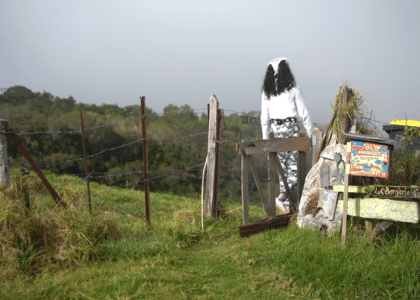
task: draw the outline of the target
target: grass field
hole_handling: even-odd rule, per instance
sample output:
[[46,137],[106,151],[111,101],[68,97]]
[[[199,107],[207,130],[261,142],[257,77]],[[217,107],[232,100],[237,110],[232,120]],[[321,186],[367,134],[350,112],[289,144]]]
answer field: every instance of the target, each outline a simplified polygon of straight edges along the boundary
[[[359,219],[350,219],[346,247],[340,247],[340,233],[329,237],[317,231],[299,228],[293,223],[285,228],[239,239],[238,228],[242,219],[240,204],[222,200],[222,218],[205,220],[205,231],[200,230],[200,200],[159,193],[151,193],[152,227],[147,227],[144,216],[144,194],[138,191],[114,188],[91,184],[94,215],[88,213],[85,183],[72,177],[48,175],[49,179],[69,205],[67,209],[59,209],[36,178],[26,182],[14,171],[12,188],[0,190],[0,246],[0,266],[0,299],[420,299],[420,234],[418,225],[396,224],[379,239],[371,243]],[[30,189],[31,211],[24,209],[22,194],[22,185]],[[265,218],[262,207],[250,206],[251,221]]]

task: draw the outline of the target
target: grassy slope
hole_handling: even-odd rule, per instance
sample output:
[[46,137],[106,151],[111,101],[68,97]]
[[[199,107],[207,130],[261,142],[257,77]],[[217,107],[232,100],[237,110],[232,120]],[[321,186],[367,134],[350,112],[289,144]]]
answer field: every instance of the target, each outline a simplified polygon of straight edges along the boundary
[[[239,239],[238,226],[241,222],[241,209],[239,204],[224,204],[224,217],[216,220],[206,220],[206,230],[202,233],[200,223],[200,200],[165,194],[151,193],[152,215],[152,229],[148,229],[143,216],[144,208],[144,194],[130,190],[120,190],[92,183],[91,187],[94,210],[104,211],[120,223],[125,233],[125,238],[117,241],[108,240],[101,245],[101,251],[106,254],[106,259],[81,263],[77,266],[58,269],[46,269],[42,275],[36,277],[22,276],[12,280],[0,282],[0,299],[226,299],[230,298],[249,299],[356,299],[418,299],[420,295],[420,242],[412,235],[401,232],[395,235],[391,234],[373,243],[368,241],[355,222],[351,222],[346,248],[340,247],[340,235],[327,237],[317,232],[300,229],[293,224],[286,228]],[[48,177],[64,197],[84,192],[84,183],[67,177],[57,177],[52,175]],[[263,217],[263,209],[253,206],[251,210],[251,219],[256,220]],[[40,193],[43,203],[52,203],[50,196]],[[407,227],[407,232],[418,230],[418,227]]]

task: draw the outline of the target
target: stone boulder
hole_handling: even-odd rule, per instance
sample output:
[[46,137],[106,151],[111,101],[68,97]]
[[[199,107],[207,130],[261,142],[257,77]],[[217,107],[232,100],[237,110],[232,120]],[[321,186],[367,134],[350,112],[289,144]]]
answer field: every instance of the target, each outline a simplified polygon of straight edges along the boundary
[[[297,215],[297,223],[300,228],[307,227],[314,229],[324,229],[328,235],[335,231],[339,231],[341,228],[342,214],[339,213],[338,208],[336,208],[334,219],[330,220],[329,216],[331,212],[327,212],[327,207],[323,208],[323,201],[320,200],[325,190],[321,185],[321,165],[325,169],[325,164],[328,166],[330,183],[337,180],[339,172],[336,161],[334,159],[339,153],[344,160],[346,153],[346,146],[341,144],[337,144],[337,140],[335,136],[333,136],[330,143],[321,153],[320,158],[316,164],[310,170],[306,177]],[[339,167],[341,171],[344,167],[343,163]]]

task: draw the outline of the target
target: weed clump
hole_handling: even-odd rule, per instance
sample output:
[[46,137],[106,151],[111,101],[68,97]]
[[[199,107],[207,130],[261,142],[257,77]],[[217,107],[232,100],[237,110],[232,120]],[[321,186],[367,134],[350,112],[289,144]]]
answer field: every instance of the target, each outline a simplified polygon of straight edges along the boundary
[[52,204],[47,194],[41,199],[37,199],[28,207],[24,196],[34,192],[40,193],[41,184],[31,177],[18,176],[14,179],[9,187],[0,189],[0,269],[0,279],[11,279],[20,275],[37,275],[47,270],[65,266],[80,265],[92,260],[101,260],[104,255],[101,244],[104,240],[122,238],[123,232],[119,225],[111,215],[99,211],[91,215],[82,203],[82,194],[76,190],[70,191],[68,186],[63,187],[63,190],[58,192],[62,195],[62,200],[67,203],[67,208],[63,209]]

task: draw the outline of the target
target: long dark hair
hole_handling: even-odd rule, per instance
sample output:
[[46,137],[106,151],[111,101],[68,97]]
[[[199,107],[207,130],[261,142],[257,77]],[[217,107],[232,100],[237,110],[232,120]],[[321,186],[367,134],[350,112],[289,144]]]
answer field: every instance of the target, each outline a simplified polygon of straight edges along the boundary
[[270,63],[267,68],[261,91],[264,92],[268,100],[272,96],[279,95],[285,91],[289,91],[296,86],[296,82],[288,64],[287,60],[283,60],[278,64],[278,68],[276,76],[273,68]]

